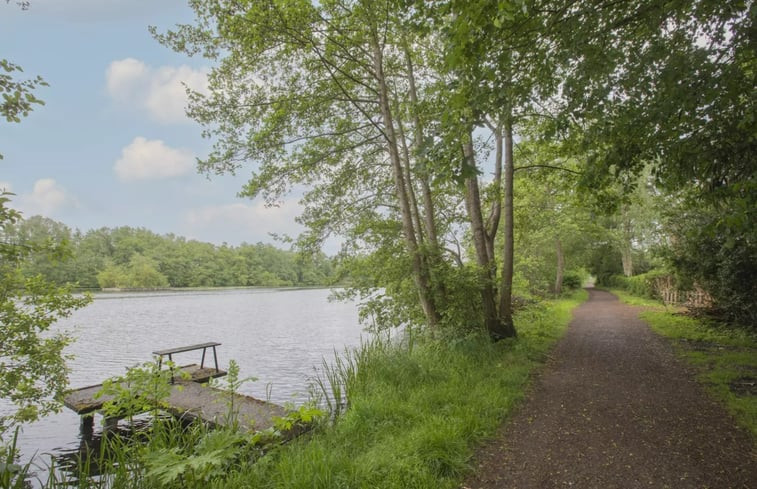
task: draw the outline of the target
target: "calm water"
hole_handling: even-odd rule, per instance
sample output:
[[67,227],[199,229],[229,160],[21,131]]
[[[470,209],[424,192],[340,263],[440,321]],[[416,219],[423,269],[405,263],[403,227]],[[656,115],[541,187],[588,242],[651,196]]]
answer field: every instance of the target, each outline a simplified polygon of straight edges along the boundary
[[[72,330],[77,341],[66,350],[75,355],[71,368],[70,384],[72,388],[100,383],[108,377],[123,374],[128,367],[152,360],[151,351],[211,341],[223,343],[218,349],[219,366],[225,370],[230,359],[237,360],[242,377],[257,377],[257,381],[244,385],[240,391],[265,400],[268,392],[272,402],[283,404],[289,402],[300,403],[307,400],[309,379],[324,358],[332,359],[335,351],[360,344],[362,331],[358,323],[357,310],[354,304],[328,301],[329,291],[321,289],[236,289],[232,290],[180,292],[97,294],[92,304],[59,324],[62,329]],[[79,450],[79,416],[67,409],[24,428],[20,442],[24,459],[34,454],[63,453]],[[178,364],[199,363],[201,350],[175,355],[174,359]]]

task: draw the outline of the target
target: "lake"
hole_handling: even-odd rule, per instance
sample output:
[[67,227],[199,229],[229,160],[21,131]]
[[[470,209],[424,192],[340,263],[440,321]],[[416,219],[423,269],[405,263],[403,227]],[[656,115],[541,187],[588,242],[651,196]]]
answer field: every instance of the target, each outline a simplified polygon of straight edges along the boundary
[[[244,384],[240,392],[279,404],[291,403],[300,404],[307,400],[309,380],[324,357],[328,360],[334,359],[334,351],[341,352],[347,347],[357,346],[365,335],[360,327],[355,303],[329,302],[330,291],[326,289],[257,289],[238,289],[115,293],[97,293],[92,303],[55,326],[73,332],[77,340],[65,350],[75,356],[71,363],[70,387],[75,388],[99,383],[111,376],[122,375],[126,368],[152,360],[151,351],[212,341],[223,343],[217,348],[219,368],[226,369],[231,358],[239,364],[241,377],[257,377],[257,381]],[[78,415],[68,409],[25,427],[19,441],[24,460],[33,454],[77,452],[80,444]],[[174,355],[176,364],[200,363],[201,350]],[[212,354],[205,360],[212,365]],[[0,410],[8,406],[0,404]]]

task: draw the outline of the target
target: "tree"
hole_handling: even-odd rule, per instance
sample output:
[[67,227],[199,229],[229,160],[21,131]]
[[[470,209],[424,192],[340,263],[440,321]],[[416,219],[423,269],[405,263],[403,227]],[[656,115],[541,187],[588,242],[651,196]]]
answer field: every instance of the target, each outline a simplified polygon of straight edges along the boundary
[[[632,188],[638,176],[650,165],[656,186],[667,191],[675,203],[678,192],[683,191],[685,206],[674,205],[679,215],[669,224],[674,241],[670,263],[678,273],[705,286],[727,318],[741,317],[753,322],[748,311],[755,309],[752,279],[736,271],[754,269],[754,209],[757,205],[757,116],[757,58],[754,33],[757,20],[757,5],[753,2],[722,2],[714,0],[690,0],[665,4],[650,0],[624,3],[599,2],[590,9],[566,2],[560,10],[563,15],[554,42],[566,51],[573,51],[571,71],[564,74],[564,122],[579,151],[588,155],[585,175],[586,185],[597,188],[620,183]],[[738,291],[748,291],[743,299]]]
[[[512,204],[514,125],[526,114],[532,94],[552,91],[555,77],[548,77],[550,61],[535,36],[542,16],[527,17],[518,1],[504,7],[494,21],[488,13],[493,2],[437,2],[431,10],[422,2],[370,1],[338,2],[233,2],[217,0],[191,2],[197,17],[197,25],[184,25],[157,38],[169,47],[192,54],[201,53],[219,63],[210,77],[211,95],[192,94],[189,114],[206,127],[206,136],[216,139],[215,151],[199,167],[210,173],[234,172],[248,161],[256,170],[242,194],[253,198],[261,194],[272,204],[293,185],[308,185],[302,222],[309,228],[299,243],[312,248],[333,232],[345,236],[344,263],[356,266],[358,255],[376,264],[374,258],[391,256],[403,266],[358,267],[356,288],[379,308],[388,305],[383,291],[392,294],[392,303],[409,298],[406,278],[410,278],[426,324],[433,332],[462,305],[450,302],[450,290],[465,282],[482,311],[484,325],[494,339],[513,335],[511,294],[513,261]],[[498,141],[497,178],[491,200],[484,202],[479,177],[487,148],[478,144],[474,131],[489,124]],[[463,278],[468,272],[460,235],[469,232],[478,277],[472,281]],[[503,209],[506,237],[502,252],[503,271],[499,284],[494,245]],[[417,317],[409,303],[402,306],[407,321]]]
[[[10,194],[3,192],[0,196],[0,326],[2,330],[0,337],[0,397],[8,400],[16,406],[15,412],[0,417],[0,436],[10,427],[18,423],[33,421],[46,414],[61,409],[60,401],[68,383],[66,361],[63,349],[72,339],[68,333],[55,331],[50,328],[58,319],[66,317],[92,300],[89,296],[73,296],[69,288],[56,286],[40,276],[24,277],[21,270],[31,253],[39,253],[44,250],[37,244],[21,245],[9,239],[6,229],[20,220],[20,214],[7,206]],[[57,246],[44,249],[47,253],[60,254],[61,250]]]
[[[2,99],[0,102],[0,115],[9,123],[20,122],[22,117],[26,117],[33,109],[35,105],[44,105],[43,101],[39,99],[34,95],[33,91],[39,87],[48,85],[42,78],[38,76],[32,79],[19,81],[14,79],[12,75],[13,72],[23,72],[21,67],[5,59],[0,59],[0,95]],[[0,152],[0,160],[3,156]]]
[[[256,169],[242,194],[251,198],[261,194],[271,205],[293,185],[307,185],[311,188],[302,201],[306,207],[301,219],[309,229],[299,242],[303,248],[314,248],[333,232],[348,237],[343,250],[358,254],[377,252],[391,240],[402,239],[402,247],[391,246],[408,268],[425,321],[432,330],[439,327],[444,290],[435,279],[435,268],[441,255],[435,209],[437,196],[430,195],[428,168],[422,161],[426,134],[421,127],[421,103],[404,94],[416,93],[414,70],[419,70],[410,31],[402,28],[404,20],[395,2],[254,2],[191,2],[197,16],[197,26],[186,25],[157,38],[180,51],[201,52],[220,63],[210,75],[211,96],[193,94],[189,114],[207,127],[206,135],[216,137],[215,151],[200,165],[205,171],[220,173],[237,170],[244,161],[254,162]],[[374,283],[374,291],[387,283]]]

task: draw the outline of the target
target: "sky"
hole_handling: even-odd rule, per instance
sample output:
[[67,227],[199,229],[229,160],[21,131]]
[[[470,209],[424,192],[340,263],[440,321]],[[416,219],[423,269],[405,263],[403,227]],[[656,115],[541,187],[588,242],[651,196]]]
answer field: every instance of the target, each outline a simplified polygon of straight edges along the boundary
[[160,234],[170,233],[216,244],[273,243],[272,234],[295,236],[301,228],[294,220],[300,209],[296,195],[284,200],[279,207],[267,208],[261,200],[242,199],[236,196],[253,167],[245,167],[235,176],[208,177],[197,173],[195,159],[207,156],[213,141],[201,138],[201,127],[185,115],[186,97],[182,83],[203,91],[207,74],[212,67],[209,60],[176,53],[154,41],[147,29],[153,24],[162,32],[180,23],[192,23],[194,17],[185,0],[32,0],[27,11],[0,0],[0,57],[21,66],[25,72],[14,77],[27,79],[41,75],[50,86],[39,88],[34,94],[46,102],[16,125],[0,119],[0,187],[15,193],[11,205],[28,217],[40,214],[82,231],[104,227],[128,226],[145,228]]

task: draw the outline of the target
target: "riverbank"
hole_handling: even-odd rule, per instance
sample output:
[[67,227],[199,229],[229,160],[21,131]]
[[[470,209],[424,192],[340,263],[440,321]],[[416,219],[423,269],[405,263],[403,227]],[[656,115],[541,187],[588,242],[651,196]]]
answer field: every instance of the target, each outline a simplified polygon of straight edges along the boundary
[[[456,487],[470,468],[468,464],[477,445],[492,435],[523,397],[533,372],[549,358],[549,350],[562,335],[571,318],[571,310],[586,298],[586,291],[578,291],[570,298],[531,306],[519,312],[516,318],[520,337],[493,344],[483,335],[443,342],[418,342],[398,347],[378,342],[365,346],[336,366],[332,378],[343,380],[350,407],[333,423],[324,421],[311,432],[254,460],[238,451],[221,461],[214,459],[214,468],[191,484],[184,480],[181,487],[274,487],[331,489],[340,487],[433,488]],[[165,446],[157,453],[139,453],[134,464],[171,454],[187,457],[186,450],[196,451],[197,447]],[[131,481],[112,481],[119,487],[142,487],[151,474],[141,466]]]

